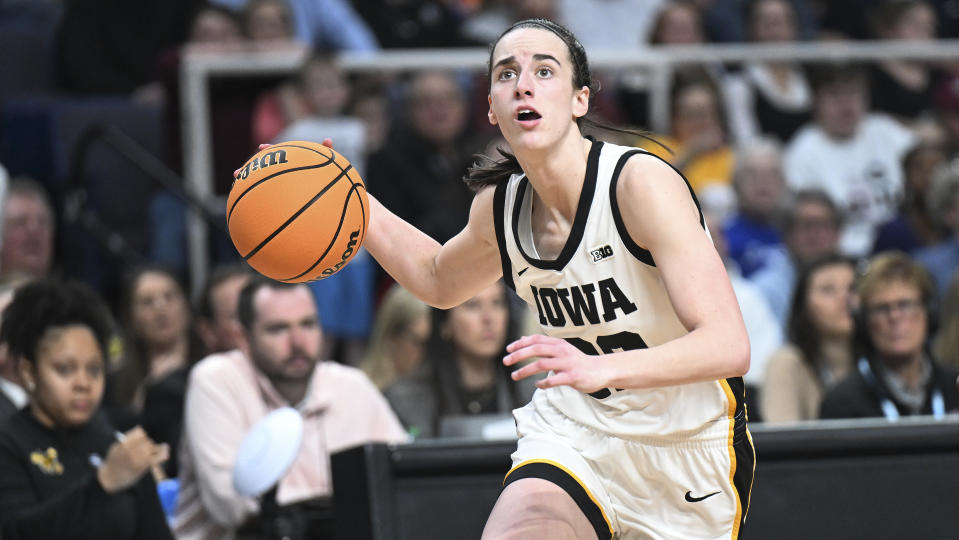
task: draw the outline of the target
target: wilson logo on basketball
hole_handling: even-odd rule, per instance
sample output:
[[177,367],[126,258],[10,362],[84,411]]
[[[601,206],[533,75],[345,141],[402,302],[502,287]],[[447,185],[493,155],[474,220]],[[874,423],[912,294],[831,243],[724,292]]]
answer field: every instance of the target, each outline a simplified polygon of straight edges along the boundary
[[343,253],[341,259],[334,267],[325,269],[321,272],[324,277],[331,275],[337,271],[349,261],[354,252],[354,249],[357,243],[357,239],[361,231],[357,230],[350,233],[350,238],[348,242],[347,248]]
[[267,152],[262,155],[262,157],[253,159],[244,166],[237,178],[240,179],[245,179],[254,171],[260,169],[264,169],[273,165],[287,163],[287,152],[284,150],[276,150],[278,151]]

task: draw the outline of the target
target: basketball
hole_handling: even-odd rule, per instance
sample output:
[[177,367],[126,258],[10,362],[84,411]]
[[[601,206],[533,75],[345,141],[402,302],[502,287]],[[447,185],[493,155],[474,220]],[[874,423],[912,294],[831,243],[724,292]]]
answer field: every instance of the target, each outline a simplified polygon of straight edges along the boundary
[[272,279],[284,282],[305,282],[329,277],[346,265],[355,255],[364,241],[369,219],[369,204],[364,182],[347,159],[332,149],[315,142],[291,141],[268,147],[255,154],[239,169],[228,197],[226,211],[228,229],[232,242],[243,259],[255,270]]

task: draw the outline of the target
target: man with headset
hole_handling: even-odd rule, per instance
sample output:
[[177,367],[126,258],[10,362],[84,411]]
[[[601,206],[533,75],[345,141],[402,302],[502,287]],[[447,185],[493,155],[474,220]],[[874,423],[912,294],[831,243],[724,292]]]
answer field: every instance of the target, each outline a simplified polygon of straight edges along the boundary
[[956,385],[957,372],[940,364],[932,356],[927,344],[933,325],[934,310],[930,308],[934,294],[934,288],[930,275],[906,254],[891,252],[875,256],[858,284],[857,341],[859,356],[853,372],[824,396],[820,411],[820,418],[885,417],[890,420],[912,415],[929,415],[939,418],[959,412],[959,390]]

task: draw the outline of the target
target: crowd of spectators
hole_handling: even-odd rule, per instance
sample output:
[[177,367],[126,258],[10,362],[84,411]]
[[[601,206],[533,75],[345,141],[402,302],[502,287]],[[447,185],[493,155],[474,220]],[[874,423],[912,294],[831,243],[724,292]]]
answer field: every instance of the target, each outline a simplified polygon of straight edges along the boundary
[[[209,254],[215,270],[201,289],[187,287],[186,204],[172,192],[156,189],[141,212],[147,232],[137,264],[109,258],[128,279],[97,290],[76,283],[78,263],[63,256],[64,180],[7,152],[18,133],[0,130],[0,160],[8,159],[9,173],[0,166],[0,306],[5,306],[0,339],[0,529],[20,537],[169,538],[159,531],[156,484],[172,478],[181,482],[180,503],[165,510],[178,539],[271,534],[276,509],[308,501],[301,514],[329,516],[329,453],[365,441],[397,442],[459,433],[455,422],[473,417],[494,422],[529,400],[533,386],[512,381],[500,361],[510,339],[537,331],[537,323],[502,281],[450,311],[430,308],[394,283],[364,251],[332,278],[302,286],[278,286],[254,275],[214,230]],[[778,423],[828,418],[946,416],[959,409],[959,54],[951,60],[890,59],[872,63],[776,61],[672,66],[665,82],[638,68],[604,69],[593,116],[609,124],[645,127],[650,137],[635,140],[615,132],[595,134],[657,153],[685,175],[700,202],[743,312],[752,347],[752,369],[746,378],[751,420]],[[186,53],[305,51],[303,67],[289,76],[212,79],[210,86],[215,194],[227,194],[232,172],[260,143],[332,137],[385,206],[442,242],[464,226],[473,194],[460,179],[478,152],[498,157],[505,144],[487,122],[486,81],[471,69],[355,74],[338,65],[337,52],[483,46],[519,18],[548,17],[568,25],[590,51],[737,42],[761,44],[868,39],[919,41],[959,38],[959,11],[947,0],[590,0],[209,0],[110,2],[103,0],[0,0],[0,28],[31,32],[45,43],[54,77],[41,89],[0,76],[0,99],[83,99],[107,95],[156,110],[165,137],[162,158],[173,172],[183,172],[179,69]],[[304,447],[289,472],[263,499],[236,494],[230,478],[240,441],[261,417],[284,405],[296,408],[304,419]],[[300,530],[323,537],[322,520]]]

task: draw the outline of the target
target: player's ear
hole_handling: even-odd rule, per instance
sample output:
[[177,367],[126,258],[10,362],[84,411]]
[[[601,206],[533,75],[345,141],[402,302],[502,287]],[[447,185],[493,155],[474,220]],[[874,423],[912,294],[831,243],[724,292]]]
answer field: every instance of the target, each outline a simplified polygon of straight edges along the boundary
[[495,114],[493,111],[491,103],[491,97],[492,96],[488,95],[488,101],[489,107],[488,114],[488,118],[491,125],[497,125],[498,122]]
[[584,86],[574,92],[573,101],[573,114],[574,118],[579,118],[585,116],[588,111],[590,90],[588,86]]

